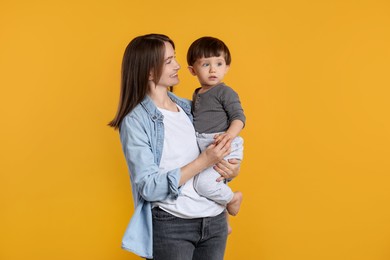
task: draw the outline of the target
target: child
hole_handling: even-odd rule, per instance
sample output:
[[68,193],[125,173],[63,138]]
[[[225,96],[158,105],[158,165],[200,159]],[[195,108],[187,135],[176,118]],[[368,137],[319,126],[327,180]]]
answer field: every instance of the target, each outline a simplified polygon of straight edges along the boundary
[[[224,84],[222,81],[230,66],[231,58],[229,50],[225,44],[220,40],[212,37],[203,37],[193,42],[188,51],[187,56],[188,68],[192,75],[197,76],[201,87],[196,89],[193,95],[193,103],[192,105],[195,129],[197,133],[197,139],[199,147],[202,151],[209,145],[213,143],[218,143],[224,139],[228,140],[227,144],[231,144],[231,153],[225,159],[235,158],[241,160],[243,156],[243,139],[238,136],[245,123],[245,116],[237,93],[232,89]],[[230,215],[236,215],[239,211],[242,199],[242,192],[234,192],[223,182],[216,181],[220,175],[211,167],[196,176],[194,180],[194,189],[201,195],[222,205],[226,205],[227,210]],[[229,233],[232,231],[229,225]]]

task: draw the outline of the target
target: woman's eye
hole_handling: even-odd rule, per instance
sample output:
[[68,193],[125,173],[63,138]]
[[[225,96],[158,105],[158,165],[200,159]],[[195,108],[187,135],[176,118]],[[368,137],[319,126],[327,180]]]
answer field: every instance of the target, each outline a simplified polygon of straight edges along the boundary
[[166,61],[166,64],[169,64],[173,61],[170,59]]

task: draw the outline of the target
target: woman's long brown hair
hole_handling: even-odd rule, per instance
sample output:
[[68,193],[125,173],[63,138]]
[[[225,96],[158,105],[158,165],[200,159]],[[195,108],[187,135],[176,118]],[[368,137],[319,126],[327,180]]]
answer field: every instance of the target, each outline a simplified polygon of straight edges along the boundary
[[119,127],[124,117],[129,113],[144,99],[148,92],[148,84],[150,73],[153,73],[153,81],[157,84],[161,76],[163,66],[165,50],[165,42],[170,42],[175,49],[173,41],[168,36],[160,34],[149,34],[134,38],[128,45],[123,56],[121,76],[121,85],[120,98],[117,112],[113,120],[107,124],[117,130]]

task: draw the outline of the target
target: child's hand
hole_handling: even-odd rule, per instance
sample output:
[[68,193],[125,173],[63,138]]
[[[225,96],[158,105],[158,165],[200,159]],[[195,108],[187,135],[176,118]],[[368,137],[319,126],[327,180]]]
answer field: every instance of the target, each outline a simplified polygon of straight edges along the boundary
[[214,138],[214,143],[217,144],[218,144],[223,141],[224,142],[226,142],[225,146],[227,146],[230,150],[231,143],[234,138],[230,133],[226,132],[224,133],[215,135]]

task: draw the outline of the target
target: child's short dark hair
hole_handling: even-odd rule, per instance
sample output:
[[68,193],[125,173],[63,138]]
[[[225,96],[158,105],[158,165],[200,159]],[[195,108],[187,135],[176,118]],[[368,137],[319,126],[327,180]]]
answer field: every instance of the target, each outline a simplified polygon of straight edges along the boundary
[[187,54],[187,62],[190,67],[196,62],[196,60],[201,58],[218,57],[223,54],[225,59],[226,65],[230,65],[231,61],[231,57],[230,52],[228,48],[223,41],[213,37],[202,37],[193,42],[189,48]]

